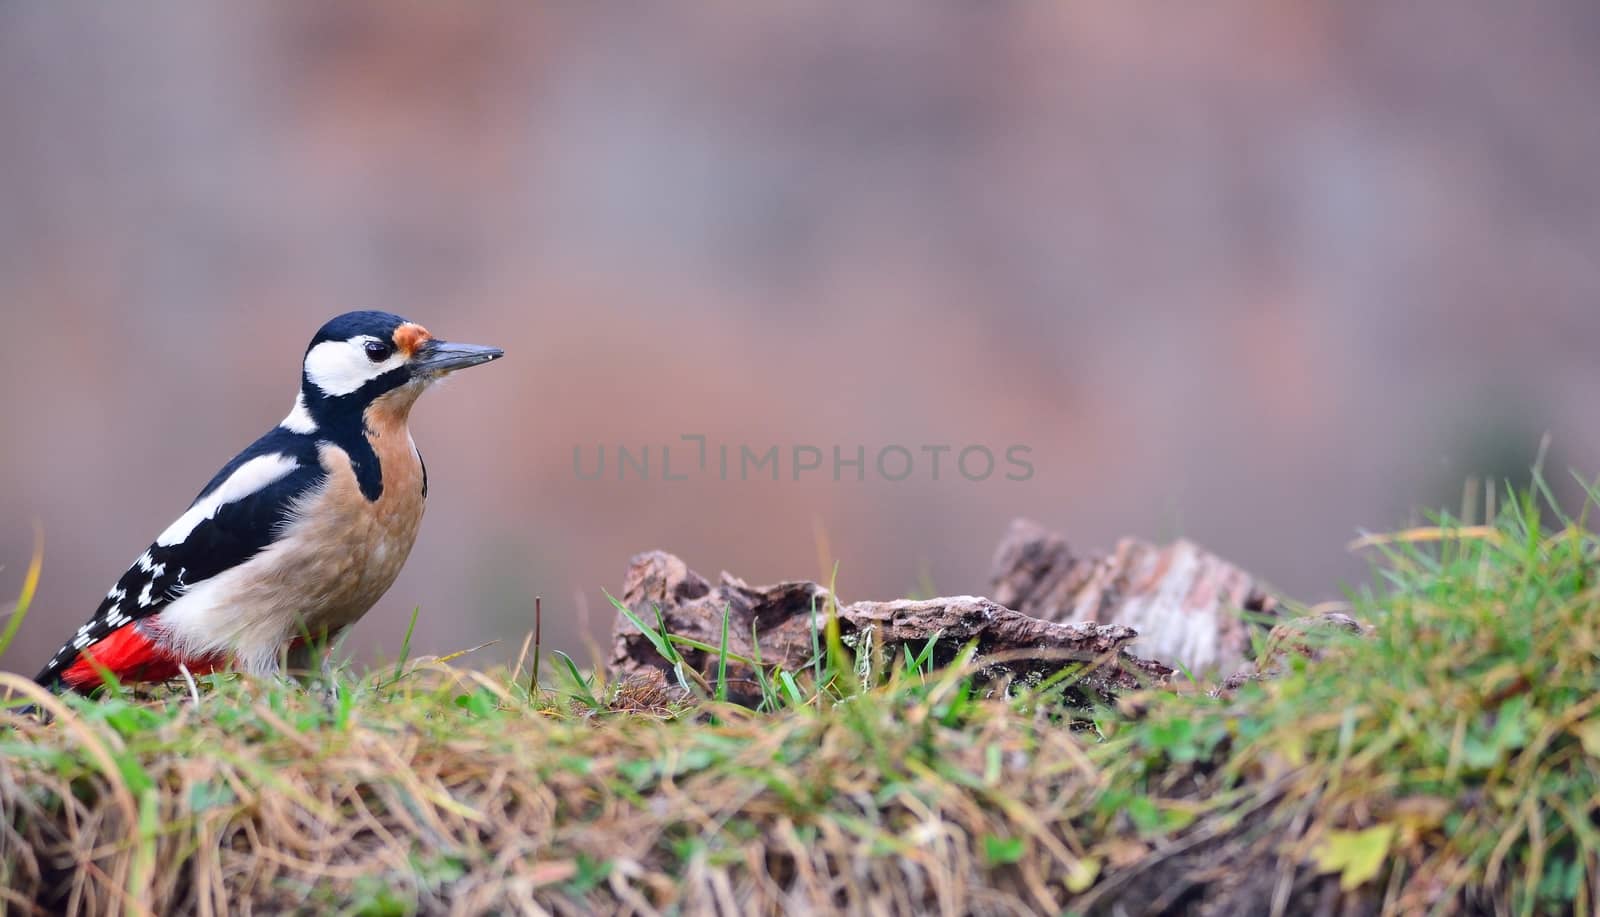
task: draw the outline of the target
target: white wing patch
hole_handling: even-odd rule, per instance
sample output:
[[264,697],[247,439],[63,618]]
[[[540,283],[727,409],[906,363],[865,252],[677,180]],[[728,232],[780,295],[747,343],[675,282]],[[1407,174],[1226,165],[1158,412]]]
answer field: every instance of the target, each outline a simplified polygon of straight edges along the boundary
[[295,405],[289,414],[280,422],[279,426],[292,432],[303,434],[309,434],[317,432],[318,426],[310,414],[306,404],[304,394],[297,394]]
[[[299,466],[294,458],[280,454],[255,457],[244,463],[214,490],[199,500],[157,537],[156,544],[164,547],[179,544],[186,540],[199,524],[214,517],[223,506],[246,498],[288,475]],[[141,567],[149,562],[146,558],[141,558]]]
[[369,381],[402,365],[407,357],[398,350],[383,362],[373,363],[365,353],[365,344],[380,340],[370,335],[360,335],[345,341],[326,341],[316,345],[306,355],[304,366],[307,377],[326,395],[332,397],[347,395],[356,391]]

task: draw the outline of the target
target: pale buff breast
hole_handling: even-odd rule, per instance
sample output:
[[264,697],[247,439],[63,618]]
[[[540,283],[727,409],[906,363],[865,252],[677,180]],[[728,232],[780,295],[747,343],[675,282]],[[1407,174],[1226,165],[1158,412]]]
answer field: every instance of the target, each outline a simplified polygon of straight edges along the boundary
[[197,657],[220,653],[230,655],[239,669],[259,674],[275,671],[282,648],[304,635],[331,636],[361,618],[394,583],[413,546],[424,511],[422,464],[405,422],[417,393],[408,386],[377,400],[367,411],[368,438],[380,463],[384,485],[379,500],[371,501],[362,493],[348,452],[327,442],[319,446],[319,459],[328,477],[323,485],[301,498],[290,523],[274,544],[247,562],[198,585],[163,612],[164,635],[176,651]]
[[391,587],[410,554],[424,513],[423,466],[405,421],[415,394],[403,389],[377,400],[367,411],[368,437],[382,469],[383,489],[378,501],[369,501],[361,491],[348,454],[337,446],[323,444],[318,452],[329,479],[300,514],[294,534],[305,568],[303,582],[319,585],[317,594],[307,596],[306,623],[314,629],[333,633],[355,622]]

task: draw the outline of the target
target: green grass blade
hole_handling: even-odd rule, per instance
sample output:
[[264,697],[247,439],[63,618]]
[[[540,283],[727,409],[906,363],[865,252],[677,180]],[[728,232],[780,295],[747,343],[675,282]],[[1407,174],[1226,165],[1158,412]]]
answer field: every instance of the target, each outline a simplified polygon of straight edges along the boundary
[[0,631],[0,658],[3,658],[27,614],[35,597],[42,572],[44,545],[42,528],[36,525],[34,550],[24,580],[22,588],[13,611],[7,620],[4,629]]
[[607,592],[607,597],[615,609],[633,623],[667,662],[675,665],[680,661],[680,657],[667,635],[665,624],[658,607],[653,606],[658,620],[658,628],[652,628],[647,625],[629,608]]
[[716,699],[725,703],[728,697],[727,672],[727,666],[729,655],[729,624],[731,612],[731,606],[724,602],[721,624],[720,645],[718,652],[718,667],[716,687]]
[[583,676],[573,660],[565,653],[559,650],[551,651],[565,666],[573,684],[576,697],[593,711],[603,711],[607,706],[596,697],[587,679]]
[[420,606],[415,606],[409,620],[403,639],[398,658],[396,660],[392,677],[393,681],[399,681],[405,665],[409,658],[412,639],[420,611]]

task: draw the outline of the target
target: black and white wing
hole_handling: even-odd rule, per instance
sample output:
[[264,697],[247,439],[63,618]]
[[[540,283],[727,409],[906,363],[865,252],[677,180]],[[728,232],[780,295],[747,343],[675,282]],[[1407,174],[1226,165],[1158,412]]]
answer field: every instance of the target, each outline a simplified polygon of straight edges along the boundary
[[315,438],[277,427],[228,463],[207,485],[185,512],[155,539],[109,591],[93,615],[49,661],[35,681],[52,688],[84,651],[130,623],[156,615],[189,588],[250,559],[270,544],[280,532],[299,497],[322,482],[325,474],[318,460]]

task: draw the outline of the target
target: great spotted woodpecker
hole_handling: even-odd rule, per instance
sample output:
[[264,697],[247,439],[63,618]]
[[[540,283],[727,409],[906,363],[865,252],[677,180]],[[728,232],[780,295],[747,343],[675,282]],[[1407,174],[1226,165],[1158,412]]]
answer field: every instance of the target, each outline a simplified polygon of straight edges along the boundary
[[124,573],[88,620],[50,660],[35,680],[47,687],[86,691],[102,683],[102,669],[127,682],[174,679],[183,669],[196,674],[230,668],[262,676],[276,674],[288,649],[333,636],[359,619],[391,586],[414,544],[427,496],[427,472],[407,427],[409,413],[420,394],[445,374],[502,357],[502,349],[440,341],[420,325],[381,311],[358,311],[335,317],[319,330],[304,354],[298,398],[283,421],[226,464],[192,503]]

